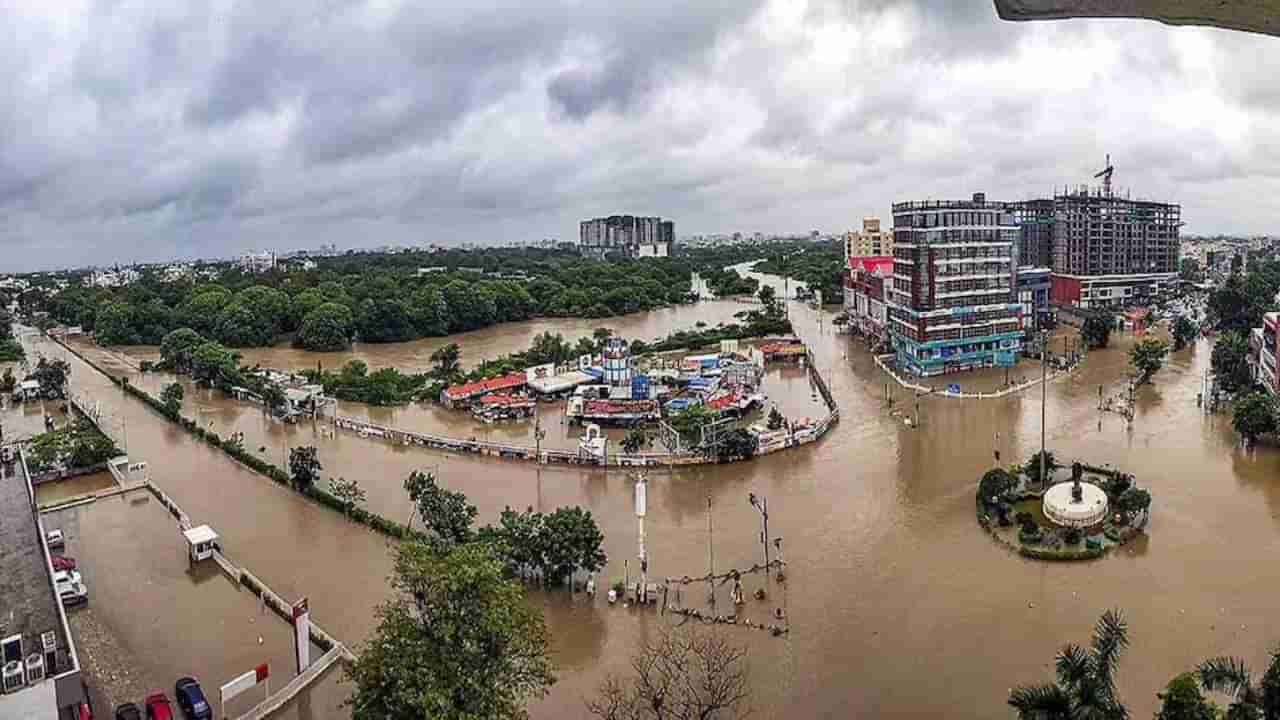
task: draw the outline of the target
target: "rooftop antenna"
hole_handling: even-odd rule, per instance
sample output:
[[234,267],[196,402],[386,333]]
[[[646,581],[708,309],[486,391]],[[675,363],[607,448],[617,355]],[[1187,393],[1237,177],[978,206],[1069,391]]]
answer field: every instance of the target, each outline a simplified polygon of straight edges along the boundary
[[1094,175],[1094,178],[1103,177],[1103,192],[1106,197],[1111,197],[1112,191],[1111,180],[1114,168],[1110,160],[1109,153],[1106,156],[1106,165],[1104,169]]

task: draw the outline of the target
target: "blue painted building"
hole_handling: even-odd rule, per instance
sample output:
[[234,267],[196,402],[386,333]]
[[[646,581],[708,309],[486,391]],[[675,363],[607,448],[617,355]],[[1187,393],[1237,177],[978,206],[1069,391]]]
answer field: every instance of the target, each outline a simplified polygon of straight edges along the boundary
[[1021,308],[1024,329],[1029,332],[1048,327],[1051,321],[1050,296],[1051,284],[1051,270],[1047,267],[1018,267],[1016,277],[1017,301]]
[[888,296],[890,336],[898,367],[918,375],[932,376],[984,367],[1013,365],[1021,353],[1024,332],[1023,307],[1017,300],[1017,245],[1022,234],[1008,203],[990,202],[979,192],[971,200],[906,202],[893,205],[895,241],[893,279]]

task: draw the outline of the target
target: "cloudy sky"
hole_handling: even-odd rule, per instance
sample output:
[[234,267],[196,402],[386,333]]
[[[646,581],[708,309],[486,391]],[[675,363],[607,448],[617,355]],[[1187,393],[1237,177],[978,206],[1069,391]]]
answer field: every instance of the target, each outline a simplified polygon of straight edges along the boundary
[[0,271],[305,247],[575,239],[578,219],[621,211],[674,217],[678,232],[843,230],[870,214],[886,215],[893,200],[965,195],[980,190],[995,198],[1018,199],[1087,180],[1112,153],[1117,184],[1139,195],[1182,202],[1187,232],[1280,233],[1280,38],[1124,20],[1005,24],[986,0],[609,0],[471,0],[467,2],[76,0],[0,0],[0,252]]

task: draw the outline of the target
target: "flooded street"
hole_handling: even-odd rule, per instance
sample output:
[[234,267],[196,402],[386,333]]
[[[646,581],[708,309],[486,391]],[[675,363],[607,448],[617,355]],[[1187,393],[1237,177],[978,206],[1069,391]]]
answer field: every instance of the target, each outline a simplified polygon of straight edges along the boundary
[[[923,399],[921,429],[910,430],[888,415],[883,399],[885,378],[857,341],[833,333],[830,317],[792,302],[795,329],[812,347],[841,411],[841,422],[818,443],[744,463],[652,472],[646,525],[651,577],[706,573],[709,554],[707,498],[711,498],[716,571],[761,561],[758,514],[747,502],[748,491],[769,497],[771,535],[783,537],[788,580],[763,603],[748,600],[747,615],[761,621],[776,606],[785,606],[792,631],[781,639],[735,626],[714,629],[749,647],[757,717],[1003,718],[1009,687],[1049,679],[1054,652],[1067,641],[1086,642],[1097,615],[1111,606],[1127,611],[1133,644],[1118,673],[1120,692],[1135,718],[1152,714],[1164,683],[1206,657],[1229,654],[1258,665],[1280,638],[1270,619],[1280,577],[1269,563],[1280,547],[1280,454],[1270,449],[1238,450],[1228,416],[1202,416],[1194,403],[1212,346],[1206,342],[1174,355],[1139,397],[1135,425],[1096,410],[1099,384],[1113,394],[1124,376],[1129,337],[1113,336],[1112,348],[1091,354],[1081,370],[1048,385],[1048,445],[1060,458],[1112,464],[1133,473],[1153,494],[1150,535],[1097,562],[1052,564],[1018,558],[983,533],[974,521],[973,486],[999,449],[1004,462],[1021,462],[1039,446],[1041,408],[1039,388],[996,400]],[[289,597],[307,594],[316,620],[355,648],[372,626],[372,607],[385,595],[388,541],[252,473],[173,426],[72,356],[72,390],[93,395],[112,416],[106,429],[138,459],[150,462],[151,476],[193,516],[220,531],[229,554]],[[283,465],[289,447],[315,444],[327,477],[357,478],[369,494],[368,508],[403,521],[410,511],[400,484],[412,469],[434,469],[445,485],[467,492],[485,524],[505,507],[583,505],[593,512],[606,536],[607,580],[623,577],[623,559],[636,557],[636,527],[629,475],[622,471],[556,469],[400,447],[348,434],[327,437],[318,426],[269,423],[258,409],[189,389],[183,413],[220,432],[244,430],[248,447]],[[534,718],[582,717],[584,701],[607,672],[625,672],[635,645],[674,620],[572,595],[534,591],[529,597],[546,611],[561,677],[549,696],[531,707]],[[548,329],[573,339],[602,324],[629,336],[649,338],[730,317],[744,305],[721,301],[598,322],[543,320],[397,346],[367,346],[333,359],[280,347],[246,354],[247,360],[280,367],[331,366],[356,356],[375,367],[426,368],[430,350],[452,339],[462,344],[464,361],[525,348],[533,335]],[[391,424],[452,423],[439,409],[414,408],[387,410]],[[141,378],[102,350],[91,350],[97,362],[151,387],[161,377]],[[807,380],[783,370],[776,376],[807,401]],[[116,534],[103,541],[105,548],[140,541]],[[695,607],[704,590],[689,587],[684,602]]]

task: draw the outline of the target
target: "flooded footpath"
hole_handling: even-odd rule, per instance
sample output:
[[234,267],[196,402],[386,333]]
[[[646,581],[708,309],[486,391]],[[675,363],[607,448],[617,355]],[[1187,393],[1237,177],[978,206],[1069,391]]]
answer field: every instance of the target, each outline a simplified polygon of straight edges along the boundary
[[[1048,384],[1048,445],[1059,457],[1112,465],[1133,473],[1154,495],[1149,535],[1094,563],[1051,564],[1019,558],[988,538],[973,521],[973,487],[998,450],[1004,462],[1023,460],[1040,446],[1040,389],[987,401],[924,397],[919,430],[889,416],[883,397],[885,377],[855,339],[833,334],[831,318],[792,302],[792,321],[811,347],[841,409],[841,422],[821,442],[743,463],[651,473],[646,530],[651,576],[701,575],[707,571],[713,543],[716,571],[763,561],[758,516],[746,500],[749,491],[769,498],[771,535],[782,538],[788,580],[763,602],[748,600],[745,613],[757,621],[784,606],[791,630],[783,638],[735,627],[715,628],[748,647],[757,717],[1003,717],[1009,687],[1049,679],[1054,652],[1066,641],[1085,642],[1099,613],[1114,606],[1128,613],[1132,645],[1118,672],[1119,691],[1135,717],[1154,712],[1157,692],[1169,679],[1210,655],[1240,655],[1257,667],[1280,638],[1270,616],[1280,577],[1269,562],[1280,547],[1280,452],[1238,449],[1228,416],[1203,416],[1195,402],[1212,347],[1206,341],[1172,356],[1151,385],[1139,390],[1135,424],[1097,410],[1098,387],[1113,395],[1123,381],[1130,338],[1118,336],[1074,373]],[[355,649],[367,635],[389,571],[388,541],[243,468],[128,397],[73,356],[72,390],[99,399],[133,454],[150,462],[152,477],[194,517],[222,533],[229,552],[284,594],[309,596],[314,617]],[[623,577],[623,560],[636,557],[636,527],[629,474],[620,470],[555,469],[392,446],[381,441],[265,421],[255,408],[189,393],[184,413],[219,428],[242,428],[248,446],[282,465],[289,447],[315,444],[328,476],[357,477],[369,494],[369,508],[403,520],[410,511],[400,483],[413,469],[434,469],[445,485],[466,492],[486,524],[505,507],[581,505],[591,510],[606,535],[607,579]],[[676,620],[650,612],[610,606],[562,591],[529,594],[546,612],[560,676],[550,695],[530,708],[534,718],[582,717],[584,700],[608,672],[626,672],[634,648]],[[535,331],[588,334],[541,321],[486,329],[497,352],[522,349]],[[405,348],[367,345],[359,350],[371,366],[395,365]],[[126,364],[97,349],[94,361],[141,382]],[[51,342],[40,343],[42,353],[60,352]],[[695,605],[702,592],[691,591],[684,604]],[[681,327],[654,328],[654,337]]]

